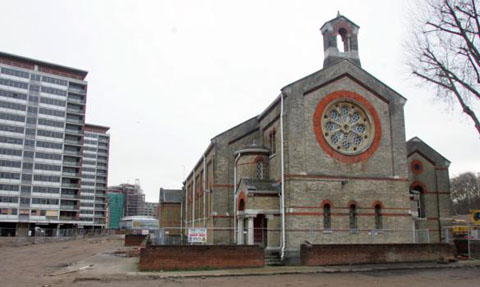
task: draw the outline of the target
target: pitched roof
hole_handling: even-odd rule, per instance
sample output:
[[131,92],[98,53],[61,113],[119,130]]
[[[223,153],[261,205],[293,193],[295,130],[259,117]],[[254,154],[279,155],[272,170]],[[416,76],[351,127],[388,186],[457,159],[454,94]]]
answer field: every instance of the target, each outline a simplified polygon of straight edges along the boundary
[[324,23],[320,29],[323,29],[324,26],[332,22],[336,21],[340,19],[342,19],[350,23],[358,28],[360,27],[352,21],[346,17],[342,15],[338,12],[337,16],[334,18]]
[[443,156],[434,149],[428,145],[419,138],[418,137],[414,137],[407,141],[407,155],[409,156],[415,152],[419,152],[423,156],[434,163],[438,167],[449,167],[450,161]]
[[279,184],[272,180],[264,180],[256,179],[242,178],[241,180],[244,184],[249,192],[272,192],[276,193],[281,191],[280,184]]

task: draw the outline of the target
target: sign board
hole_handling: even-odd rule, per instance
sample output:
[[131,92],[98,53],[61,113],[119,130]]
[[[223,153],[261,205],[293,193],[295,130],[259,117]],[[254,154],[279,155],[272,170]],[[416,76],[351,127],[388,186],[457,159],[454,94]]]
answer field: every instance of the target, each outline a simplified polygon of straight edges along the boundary
[[142,235],[148,235],[149,234],[149,230],[147,230],[143,229],[141,232]]
[[188,242],[191,243],[206,243],[207,241],[207,228],[189,228],[188,231]]

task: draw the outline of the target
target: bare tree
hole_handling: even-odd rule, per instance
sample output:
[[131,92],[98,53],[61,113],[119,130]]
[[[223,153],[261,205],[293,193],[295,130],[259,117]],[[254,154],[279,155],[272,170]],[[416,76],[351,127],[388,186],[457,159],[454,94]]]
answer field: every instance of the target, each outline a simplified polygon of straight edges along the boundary
[[414,39],[409,44],[409,65],[414,75],[437,87],[437,95],[443,98],[454,98],[460,105],[464,113],[468,115],[473,121],[476,129],[480,136],[480,123],[475,111],[474,105],[480,103],[480,35],[479,0],[427,0],[417,4],[421,5],[417,11],[416,17],[419,22],[414,33]]
[[475,174],[471,172],[460,174],[460,175],[456,177],[451,179],[451,184],[450,189],[453,208],[455,214],[468,214],[471,210],[476,209],[480,209],[480,174],[475,175]]

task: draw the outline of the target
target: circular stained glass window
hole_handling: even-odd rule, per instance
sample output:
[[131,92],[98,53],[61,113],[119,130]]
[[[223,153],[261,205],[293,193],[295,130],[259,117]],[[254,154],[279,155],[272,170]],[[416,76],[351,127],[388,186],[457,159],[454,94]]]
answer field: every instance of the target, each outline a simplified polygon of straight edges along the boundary
[[337,101],[334,101],[326,107],[322,116],[321,124],[323,136],[325,140],[330,146],[332,148],[338,152],[349,155],[355,155],[363,152],[370,146],[374,137],[374,126],[370,116],[360,105],[353,101],[342,99]]

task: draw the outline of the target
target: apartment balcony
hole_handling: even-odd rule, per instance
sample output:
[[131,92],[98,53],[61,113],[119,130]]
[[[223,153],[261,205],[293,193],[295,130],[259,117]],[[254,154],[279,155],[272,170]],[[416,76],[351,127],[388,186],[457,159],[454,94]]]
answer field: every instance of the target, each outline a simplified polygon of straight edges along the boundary
[[71,97],[70,94],[67,98],[67,102],[77,103],[80,104],[84,104],[85,102],[85,100],[80,98],[75,97]]
[[66,121],[67,123],[76,124],[83,125],[84,123],[82,119],[79,119],[69,118],[67,116]]
[[66,130],[65,128],[65,133],[67,133],[77,135],[83,135],[83,131],[78,129],[73,129],[67,128]]
[[76,93],[83,95],[87,94],[86,93],[85,89],[78,88],[70,86],[69,85],[68,90],[69,92]]
[[79,108],[67,107],[67,113],[72,113],[77,114],[84,115],[85,113],[84,109]]
[[19,215],[19,221],[23,222],[25,221],[29,221],[29,215],[26,215],[23,214]]
[[80,178],[80,174],[78,173],[66,172],[62,172],[62,176],[65,177],[67,177]]
[[80,167],[80,162],[78,161],[65,161],[64,159],[63,164],[63,165],[68,166],[76,167]]
[[64,152],[63,153],[67,155],[75,156],[76,157],[80,157],[82,156],[82,152],[80,151],[68,150],[64,150]]
[[77,146],[81,146],[82,144],[81,140],[74,140],[70,139],[66,139],[64,140],[65,144],[75,145]]
[[81,186],[77,183],[63,183],[63,181],[61,186],[67,188],[73,188],[77,189]]
[[60,220],[71,221],[76,221],[77,219],[77,217],[75,216],[60,216]]
[[20,194],[21,197],[29,197],[31,196],[31,192],[29,191],[21,191]]
[[60,210],[78,210],[79,208],[75,205],[60,205]]
[[61,199],[75,200],[79,200],[79,196],[76,194],[63,194],[62,192],[61,197]]
[[108,139],[100,138],[99,137],[98,141],[104,143],[109,143],[109,140]]

